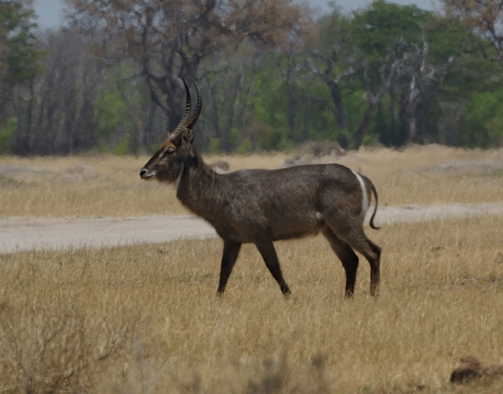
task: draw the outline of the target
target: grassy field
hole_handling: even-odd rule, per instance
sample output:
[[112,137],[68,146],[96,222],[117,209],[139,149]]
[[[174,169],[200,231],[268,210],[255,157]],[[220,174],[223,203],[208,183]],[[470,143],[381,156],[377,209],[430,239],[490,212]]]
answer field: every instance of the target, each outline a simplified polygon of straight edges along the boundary
[[354,300],[343,300],[343,269],[322,237],[277,243],[285,277],[295,296],[285,301],[256,250],[250,246],[244,248],[223,299],[215,298],[222,242],[218,240],[174,242],[169,244],[55,253],[22,253],[0,257],[0,392],[41,392],[50,391],[132,393],[159,392],[202,393],[400,393],[427,392],[469,393],[502,392],[503,382],[473,384],[466,387],[451,385],[448,380],[460,357],[471,353],[487,363],[503,363],[503,264],[502,217],[390,226],[370,235],[383,248],[382,289],[379,299],[368,298],[369,265],[362,261]]
[[[361,261],[354,300],[343,299],[344,272],[323,237],[276,243],[278,254],[293,297],[285,301],[257,251],[249,245],[244,246],[223,298],[215,298],[222,244],[218,239],[104,249],[57,252],[20,253],[0,256],[0,393],[83,392],[128,393],[503,393],[503,380],[479,382],[464,386],[449,384],[449,376],[461,357],[472,354],[488,364],[503,363],[503,217],[481,217],[468,219],[387,226],[378,231],[366,230],[370,238],[383,248],[381,296],[374,300],[368,296],[370,271],[366,261]],[[52,169],[47,184],[38,179],[4,180],[0,187],[1,215],[78,216],[114,215],[131,216],[152,213],[181,213],[172,190],[149,183],[139,183],[138,171],[147,159],[98,158],[17,160],[2,157],[0,164],[18,163]],[[427,146],[402,152],[385,150],[361,152],[341,158],[347,165],[368,175],[375,183],[383,203],[395,204],[454,202],[488,202],[501,200],[503,185],[499,166],[501,152],[463,151]],[[99,178],[73,183],[60,183],[55,176],[79,161],[95,168]],[[233,169],[257,166],[275,168],[282,164],[284,155],[227,159]],[[443,162],[457,163],[446,169]]]
[[[140,181],[139,172],[149,157],[132,158],[126,157],[101,156],[96,157],[46,158],[31,158],[25,159],[0,157],[0,216],[39,216],[50,217],[73,216],[135,216],[153,214],[183,214],[188,212],[178,203],[173,188],[151,182]],[[417,204],[492,202],[501,200],[503,165],[503,150],[485,151],[472,151],[434,146],[408,148],[405,152],[386,149],[367,151],[363,150],[337,158],[318,159],[317,162],[337,161],[370,177],[378,190],[381,204],[388,205]],[[256,155],[241,157],[210,157],[206,160],[211,163],[222,159],[228,161],[232,170],[247,168],[279,168],[287,157],[283,154],[269,155]]]

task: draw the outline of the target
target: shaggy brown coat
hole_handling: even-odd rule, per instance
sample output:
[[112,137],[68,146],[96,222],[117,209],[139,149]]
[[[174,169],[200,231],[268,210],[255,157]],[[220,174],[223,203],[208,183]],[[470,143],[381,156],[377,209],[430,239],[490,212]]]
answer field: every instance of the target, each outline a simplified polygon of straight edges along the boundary
[[217,173],[205,163],[193,145],[194,135],[193,127],[201,111],[202,103],[199,93],[195,112],[191,116],[191,101],[188,87],[185,83],[187,99],[185,114],[180,124],[141,170],[140,175],[143,180],[155,180],[169,184],[176,184],[178,200],[194,213],[211,224],[224,242],[218,291],[219,295],[223,293],[243,243],[254,243],[262,256],[268,269],[279,285],[283,295],[290,295],[290,290],[283,277],[273,242],[321,233],[325,236],[346,270],[346,296],[353,296],[359,259],[355,252],[361,253],[369,262],[371,268],[370,295],[377,295],[380,281],[380,262],[381,248],[368,239],[363,230],[363,224],[371,199],[375,199],[374,211],[370,219],[370,227],[377,229],[373,222],[377,209],[377,191],[369,179],[339,164],[308,165],[272,170],[244,170],[222,174]]

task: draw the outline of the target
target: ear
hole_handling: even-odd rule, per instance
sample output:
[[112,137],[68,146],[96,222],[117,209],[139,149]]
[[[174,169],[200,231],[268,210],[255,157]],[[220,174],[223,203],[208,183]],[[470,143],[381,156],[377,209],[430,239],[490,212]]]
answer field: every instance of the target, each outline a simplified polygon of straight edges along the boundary
[[169,135],[168,139],[178,148],[185,148],[186,144],[187,137],[186,136],[189,131],[190,130],[184,127],[179,127],[173,132],[169,133]]
[[183,133],[182,138],[182,142],[181,144],[183,149],[188,149],[192,144],[194,140],[194,132],[192,128],[189,128]]

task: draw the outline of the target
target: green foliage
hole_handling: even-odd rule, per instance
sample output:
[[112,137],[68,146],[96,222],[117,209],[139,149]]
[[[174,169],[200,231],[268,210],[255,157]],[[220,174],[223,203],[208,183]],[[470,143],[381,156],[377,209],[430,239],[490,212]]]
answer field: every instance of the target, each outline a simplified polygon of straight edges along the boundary
[[128,149],[129,145],[127,139],[128,130],[130,132],[132,128],[127,115],[127,108],[120,94],[114,88],[107,91],[100,97],[96,100],[94,113],[97,120],[98,128],[98,138],[99,150],[105,152],[123,152],[125,155],[124,149]]
[[368,74],[371,84],[376,92],[383,81],[382,72],[384,67],[388,62],[392,53],[398,58],[402,57],[405,52],[415,46],[422,46],[422,39],[428,25],[435,19],[432,12],[423,10],[414,5],[404,6],[380,0],[376,0],[368,7],[357,11],[349,26],[351,43],[361,54],[369,65]]
[[13,133],[16,131],[18,125],[17,118],[12,117],[7,119],[6,124],[0,127],[0,154],[9,153],[11,148],[11,141]]
[[[262,150],[279,150],[290,149],[294,143],[298,143],[308,139],[322,140],[336,138],[338,133],[337,127],[334,127],[335,119],[330,93],[325,84],[319,81],[315,81],[299,73],[293,73],[291,80],[285,80],[282,72],[286,67],[295,68],[296,63],[304,61],[304,59],[289,59],[285,57],[280,57],[276,54],[271,54],[266,60],[256,76],[255,89],[259,89],[261,93],[256,98],[253,104],[252,118],[254,122],[259,122],[268,126],[267,128],[262,128],[257,139],[257,147]],[[323,99],[319,99],[320,95]]]
[[[258,121],[267,122],[269,118],[269,114],[267,110],[265,109],[263,101],[264,101],[264,96],[262,95],[255,100],[253,110],[253,118]],[[258,83],[255,83],[255,89],[259,88]]]
[[269,134],[267,139],[263,148],[267,150],[279,150],[280,145],[281,145],[284,138],[285,131],[284,129],[274,128]]
[[106,137],[110,135],[114,132],[123,119],[125,112],[126,106],[122,98],[118,92],[111,91],[107,92],[96,101],[95,109],[95,113],[97,117],[100,137]]
[[255,85],[257,88],[259,84],[264,89],[262,95],[255,102],[253,114],[253,118],[257,121],[270,126],[261,130],[258,137],[258,147],[262,150],[277,150],[279,142],[283,139],[285,132],[286,121],[286,116],[287,109],[284,104],[285,98],[285,94],[281,82],[277,80],[273,86],[268,80],[277,73],[274,70],[274,62],[266,65],[259,75],[260,80],[258,80]]
[[242,143],[237,149],[237,153],[240,155],[244,155],[250,153],[252,150],[252,144],[250,140],[249,139],[245,139]]
[[371,56],[378,58],[383,56],[395,43],[400,38],[409,43],[419,44],[425,26],[433,17],[433,13],[429,11],[423,10],[414,5],[404,6],[387,2],[383,0],[375,0],[368,8],[357,11],[354,18],[351,23],[353,30],[354,28],[353,38],[358,47]]
[[[369,105],[368,97],[380,90],[388,72],[391,58],[400,59],[418,55],[418,48],[428,47],[423,75],[436,68],[449,64],[446,74],[437,74],[432,82],[416,77],[416,86],[423,93],[430,88],[413,106],[407,108],[413,71],[402,72],[413,63],[407,63],[373,112],[363,138],[363,144],[373,144],[376,140],[389,146],[401,146],[409,140],[411,113],[415,115],[417,132],[416,142],[443,142],[447,140],[441,127],[444,116],[443,108],[460,106],[473,95],[477,95],[467,107],[466,121],[461,126],[459,141],[466,146],[488,146],[501,143],[501,118],[498,111],[499,95],[484,97],[483,93],[501,90],[500,71],[477,54],[461,52],[464,42],[484,41],[461,25],[413,5],[404,6],[380,0],[376,0],[367,7],[354,12],[350,18],[335,8],[319,20],[320,34],[315,49],[326,58],[312,56],[305,47],[300,53],[273,52],[264,57],[260,67],[247,69],[239,79],[233,74],[218,88],[212,91],[216,102],[225,102],[225,94],[237,81],[244,86],[250,82],[250,95],[246,97],[240,90],[236,99],[219,107],[219,122],[226,132],[215,130],[218,137],[209,140],[209,150],[213,155],[229,149],[243,155],[255,147],[260,150],[289,150],[293,144],[308,140],[328,140],[345,141],[350,147]],[[101,100],[99,116],[100,139],[110,135],[120,134],[117,144],[126,149],[124,107],[119,95],[109,91]],[[352,74],[339,80],[340,94],[343,100],[346,127],[343,131],[339,129],[337,111],[331,91],[326,81],[310,73],[293,71],[308,60],[334,80],[350,68],[355,69]],[[242,102],[247,104],[246,123],[240,125],[235,118],[225,122],[229,105],[234,106],[232,113],[246,112],[237,106]],[[239,67],[253,51],[232,60]],[[208,73],[209,83],[215,83],[216,74]],[[364,69],[367,65],[369,87],[364,78]],[[335,61],[330,69],[328,59]],[[334,47],[338,52],[334,58]]]
[[150,144],[148,147],[147,151],[153,154],[159,149],[160,143],[161,142],[155,142],[157,143]]
[[220,153],[220,146],[219,148],[220,142],[218,138],[211,138],[209,144],[209,148],[210,154],[216,155]]
[[[277,47],[268,53],[254,50],[253,45],[243,44],[229,57],[216,52],[215,58],[206,57],[198,70],[198,76],[205,75],[199,84],[204,98],[203,114],[197,126],[201,133],[209,133],[196,141],[213,154],[231,151],[244,155],[252,150],[286,150],[306,140],[335,140],[347,147],[356,146],[358,128],[364,124],[363,145],[378,141],[388,146],[400,146],[412,139],[411,130],[418,130],[413,142],[436,142],[476,147],[487,147],[503,144],[503,94],[503,77],[497,63],[489,62],[476,52],[463,50],[482,46],[491,47],[486,40],[456,22],[413,5],[404,6],[381,0],[377,0],[347,16],[335,7],[317,22],[319,35],[314,46],[307,45],[286,50]],[[84,116],[93,120],[87,139],[93,149],[118,154],[135,153],[149,147],[155,152],[166,122],[165,112],[151,110],[151,94],[145,85],[137,86],[142,66],[125,57],[112,67],[90,70],[88,81],[98,80],[97,89],[92,88],[92,113]],[[0,93],[4,93],[0,117],[0,152],[9,152],[17,134],[26,136],[37,121],[41,97],[36,94],[45,90],[44,81],[32,78],[40,71],[41,52],[35,50],[33,12],[12,0],[0,0]],[[401,61],[399,71],[383,94],[379,94],[390,72],[392,59]],[[409,101],[412,86],[418,93],[418,100]],[[164,106],[163,89],[153,86]],[[33,91],[26,88],[28,80],[35,81]],[[370,118],[363,121],[368,108],[373,109]],[[65,108],[54,108],[54,113],[64,113]],[[84,68],[78,70],[79,83],[91,83],[79,80]],[[416,60],[424,54],[426,60],[421,64]],[[379,97],[379,102],[373,107],[372,97]],[[311,72],[308,65],[313,65],[318,72]],[[14,108],[14,98],[22,102]],[[28,108],[35,108],[30,115],[26,113]],[[341,100],[344,111],[339,112]],[[446,72],[438,72],[445,65]]]
[[451,56],[459,56],[463,53],[460,50],[464,42],[471,39],[475,35],[465,27],[456,22],[440,18],[436,16],[431,19],[429,24],[425,28],[425,37],[429,45],[428,52],[429,62],[434,63],[440,61],[446,61]]
[[[435,69],[435,77],[429,80],[413,75],[413,69],[402,74],[393,83],[376,108],[370,120],[363,143],[377,137],[385,145],[400,146],[409,140],[410,115],[415,114],[417,128],[416,141],[441,142],[447,140],[442,134],[443,105],[450,107],[460,105],[475,92],[485,92],[501,88],[498,69],[475,53],[462,53],[462,47],[468,42],[480,44],[484,39],[457,23],[413,5],[403,6],[378,0],[368,6],[355,12],[353,18],[344,17],[336,8],[331,15],[322,18],[319,48],[327,57],[331,57],[332,48],[337,47],[338,57],[334,75],[350,66],[345,59],[351,56],[362,59],[361,67],[366,63],[369,86],[364,85],[363,68],[357,70],[351,78],[341,80],[340,85],[343,90],[343,100],[347,116],[347,138],[352,138],[361,120],[367,104],[364,98],[366,88],[375,93],[380,90],[388,71],[389,58],[406,59],[420,48],[427,49],[423,72],[423,77]],[[469,137],[470,143],[478,144],[483,140],[494,144],[498,139],[497,127],[486,124],[483,129],[486,137]],[[414,77],[415,87],[422,94],[412,107],[407,100]],[[466,135],[481,132],[464,130]],[[445,74],[438,70],[447,69]]]
[[292,150],[294,145],[293,144],[292,140],[286,139],[288,138],[282,138],[277,145],[276,150],[288,153]]
[[480,93],[474,94],[467,107],[466,112],[466,116],[462,125],[461,132],[462,144],[469,147],[481,147],[486,148],[492,146],[501,146],[503,143],[503,92],[498,92],[494,93],[491,92],[487,93]]
[[119,144],[112,148],[111,153],[115,155],[121,156],[125,156],[131,153],[130,144],[129,145],[129,140],[128,138],[124,138]]
[[237,128],[231,128],[229,136],[229,143],[231,147],[236,147],[239,135],[239,132]]
[[[322,16],[319,21],[320,33],[317,43],[318,50],[323,53],[329,53],[333,48],[334,40],[342,42],[350,38],[349,37],[351,19],[344,15],[338,7],[333,4],[332,11],[327,14]],[[339,48],[342,50],[345,48]]]
[[0,0],[0,81],[12,86],[23,82],[32,78],[43,70],[40,61],[44,54],[34,48],[36,38],[32,30],[38,26],[31,21],[36,17],[33,11],[25,8],[19,3],[7,0]]
[[[421,47],[423,38],[429,26],[435,19],[434,13],[412,6],[402,6],[381,0],[377,0],[365,8],[360,9],[354,13],[352,18],[345,16],[336,8],[320,22],[320,37],[318,43],[318,51],[326,58],[316,57],[310,60],[317,62],[317,67],[324,72],[330,71],[329,78],[337,79],[344,108],[346,129],[338,130],[335,116],[336,112],[335,104],[330,108],[331,116],[326,116],[329,125],[321,125],[316,128],[325,131],[325,138],[338,140],[342,144],[351,146],[356,136],[356,132],[362,123],[365,111],[369,106],[368,99],[381,90],[390,70],[391,59],[400,59],[411,55],[407,54]],[[363,141],[370,141],[377,138],[386,143],[393,145],[397,143],[397,125],[393,124],[403,102],[397,99],[390,101],[387,95],[394,93],[397,98],[403,98],[410,85],[410,78],[406,77],[401,80],[394,80],[387,93],[380,101],[388,99],[387,105],[378,105],[367,124]],[[321,94],[314,89],[310,90],[320,100],[328,102],[336,100],[329,93],[329,89],[325,88],[327,93]],[[349,69],[353,70],[353,74],[340,78]],[[334,62],[329,70],[327,58]],[[318,109],[316,113],[325,114]]]
[[[303,125],[307,131],[304,135],[300,134],[303,130],[297,130],[297,137],[295,141],[300,143],[302,137],[317,141],[326,140],[337,140],[340,132],[335,117],[335,111],[329,88],[319,80],[315,80],[310,83],[306,83],[298,89],[302,92],[300,96],[305,98],[299,106],[301,112],[297,114],[296,123],[302,125],[306,118],[302,111],[311,115],[308,124]],[[311,98],[315,95],[316,99]]]

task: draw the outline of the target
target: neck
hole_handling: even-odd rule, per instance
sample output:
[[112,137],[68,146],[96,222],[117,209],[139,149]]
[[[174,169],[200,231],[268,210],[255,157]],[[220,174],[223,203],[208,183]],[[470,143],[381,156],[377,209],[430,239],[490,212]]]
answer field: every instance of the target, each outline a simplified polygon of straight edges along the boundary
[[211,220],[217,211],[216,198],[221,176],[214,171],[211,167],[204,163],[203,159],[193,147],[191,154],[184,158],[181,172],[177,182],[177,197],[181,203],[197,215],[207,220]]

